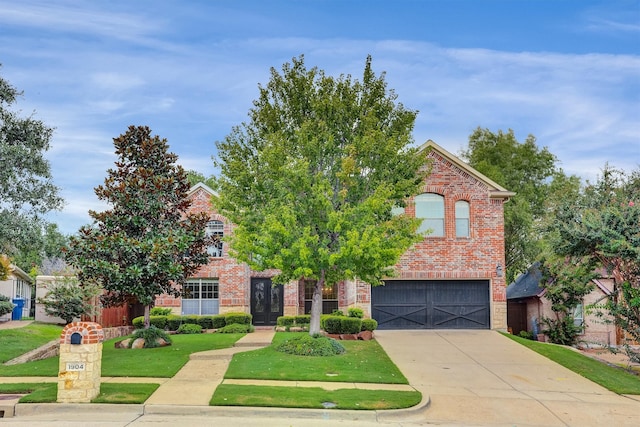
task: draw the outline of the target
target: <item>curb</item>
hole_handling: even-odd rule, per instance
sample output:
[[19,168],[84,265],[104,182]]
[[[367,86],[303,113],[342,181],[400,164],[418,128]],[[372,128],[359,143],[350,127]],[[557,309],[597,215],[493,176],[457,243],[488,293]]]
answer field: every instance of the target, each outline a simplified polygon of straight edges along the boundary
[[427,395],[419,404],[411,408],[390,410],[338,410],[291,408],[216,406],[193,406],[130,404],[100,404],[82,403],[78,404],[52,403],[33,404],[19,403],[14,406],[14,417],[41,415],[48,413],[67,414],[89,413],[96,414],[112,414],[117,413],[135,416],[150,415],[204,416],[209,415],[236,417],[240,415],[244,417],[271,417],[316,419],[342,421],[394,422],[415,420],[423,415],[430,405],[430,399]]

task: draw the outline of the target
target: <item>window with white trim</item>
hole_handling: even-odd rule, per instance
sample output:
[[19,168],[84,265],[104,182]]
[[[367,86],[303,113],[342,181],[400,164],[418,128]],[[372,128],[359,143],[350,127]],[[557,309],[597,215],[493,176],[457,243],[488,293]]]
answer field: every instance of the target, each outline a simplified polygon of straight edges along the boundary
[[207,247],[207,252],[210,257],[222,257],[223,249],[223,244],[222,239],[224,236],[224,225],[222,221],[212,220],[208,221],[206,229],[206,236],[209,237],[213,236],[214,240],[212,244]]
[[455,202],[455,217],[456,237],[470,237],[470,204],[466,201],[461,200]]
[[217,279],[205,279],[195,278],[193,279],[188,279],[183,287],[182,298],[182,314],[187,315],[187,314],[206,315],[218,314],[219,310],[219,285]]
[[415,197],[415,217],[424,219],[418,230],[419,234],[431,229],[431,231],[426,237],[442,237],[445,235],[444,218],[444,197],[441,195],[433,193],[424,193]]
[[584,307],[582,303],[580,303],[574,308],[573,312],[574,326],[582,328],[584,328]]

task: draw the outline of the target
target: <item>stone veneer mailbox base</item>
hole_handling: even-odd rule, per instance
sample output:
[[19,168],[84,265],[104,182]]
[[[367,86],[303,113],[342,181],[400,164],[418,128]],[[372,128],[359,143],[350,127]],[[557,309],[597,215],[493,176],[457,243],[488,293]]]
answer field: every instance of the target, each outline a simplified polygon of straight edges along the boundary
[[57,402],[62,403],[76,403],[89,402],[99,395],[101,380],[101,367],[102,347],[104,339],[104,333],[101,325],[94,322],[74,322],[65,326],[61,334]]

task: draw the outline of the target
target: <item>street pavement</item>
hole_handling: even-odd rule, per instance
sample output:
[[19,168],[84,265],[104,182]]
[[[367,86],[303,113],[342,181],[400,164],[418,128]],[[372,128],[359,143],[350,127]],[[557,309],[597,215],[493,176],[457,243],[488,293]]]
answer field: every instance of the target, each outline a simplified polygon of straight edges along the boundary
[[[17,417],[0,419],[0,426],[258,426],[297,426],[304,427],[327,426],[350,426],[354,427],[432,425],[461,426],[636,426],[640,426],[640,396],[619,396],[512,341],[495,331],[460,331],[420,330],[416,331],[376,331],[376,338],[409,381],[410,385],[423,393],[423,402],[415,408],[393,411],[357,411],[227,407],[209,407],[207,401],[220,381],[233,352],[257,348],[271,340],[268,330],[246,335],[246,340],[223,356],[219,353],[196,354],[173,379],[165,379],[158,391],[143,405],[51,404],[42,405],[20,404],[16,405]],[[205,395],[198,404],[194,405],[194,395]]]

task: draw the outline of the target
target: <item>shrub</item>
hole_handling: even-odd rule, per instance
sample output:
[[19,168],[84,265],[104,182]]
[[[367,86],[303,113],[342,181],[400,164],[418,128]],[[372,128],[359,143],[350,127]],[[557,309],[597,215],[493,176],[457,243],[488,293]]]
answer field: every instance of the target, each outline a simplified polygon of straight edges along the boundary
[[150,325],[155,326],[156,328],[164,330],[166,326],[167,320],[167,316],[162,315],[159,315],[155,316],[150,316]]
[[306,325],[310,324],[311,316],[309,315],[298,315],[294,316],[294,321],[296,325]]
[[199,318],[199,323],[198,323],[202,328],[203,329],[212,329],[213,327],[213,316],[208,315],[204,315]]
[[324,320],[324,329],[327,333],[332,334],[341,334],[341,320],[344,316],[331,316],[327,316]]
[[294,325],[295,321],[295,317],[293,316],[279,316],[277,319],[277,326],[289,327]]
[[344,316],[344,314],[341,310],[335,309],[334,309],[331,314],[333,316]]
[[354,317],[341,317],[340,320],[340,334],[357,334],[361,331],[362,325],[362,319]]
[[362,325],[361,330],[364,331],[373,331],[377,329],[378,323],[375,319],[363,319],[362,321]]
[[219,329],[218,330],[219,333],[244,333],[253,332],[254,329],[252,325],[244,324],[232,323],[234,324],[229,324]]
[[199,324],[199,317],[201,316],[195,315],[187,315],[183,316],[183,323],[192,324]]
[[251,325],[252,318],[251,314],[243,313],[227,313],[225,316],[225,321],[227,325],[234,324],[244,324]]
[[147,329],[138,329],[134,332],[132,336],[133,338],[130,342],[131,345],[135,339],[142,338],[145,340],[144,348],[154,348],[159,346],[158,341],[157,343],[158,338],[161,338],[168,343],[172,342],[168,334],[164,331],[152,325]]
[[183,320],[182,316],[178,315],[172,315],[174,314],[167,316],[166,327],[168,330],[175,331],[178,329],[183,322]]
[[518,335],[519,337],[531,340],[533,340],[533,333],[528,331],[522,330],[521,330]]
[[83,315],[94,315],[98,309],[90,302],[102,292],[98,286],[90,284],[80,284],[77,279],[70,277],[63,277],[57,279],[50,285],[44,297],[37,299],[39,303],[43,304],[45,312],[49,315],[62,318],[67,324],[72,322],[74,319],[79,318]]
[[14,305],[10,300],[8,296],[0,295],[0,316],[10,313],[13,311]]
[[[167,322],[167,316],[150,316],[150,325],[160,329],[165,329]],[[132,319],[132,325],[137,329],[144,329],[144,316],[140,316]]]
[[276,346],[276,350],[284,353],[302,356],[331,356],[344,353],[345,349],[340,343],[333,339],[321,336],[311,336],[307,334],[303,334],[289,339],[282,342]]
[[153,316],[167,316],[171,314],[172,312],[171,308],[157,307],[153,307],[150,311],[150,315]]
[[541,319],[548,329],[541,331],[548,336],[550,342],[552,343],[571,346],[576,343],[579,335],[583,332],[582,327],[578,326],[575,326],[573,317],[568,315],[559,319],[553,319],[544,317]]
[[363,318],[363,314],[364,314],[363,310],[361,308],[353,307],[348,309],[348,317],[357,318]]
[[202,333],[202,326],[196,324],[187,323],[180,325],[180,326],[177,330],[178,335],[179,334],[197,334]]
[[212,326],[214,329],[218,329],[223,328],[226,324],[226,322],[225,315],[218,314],[213,316],[213,321]]

